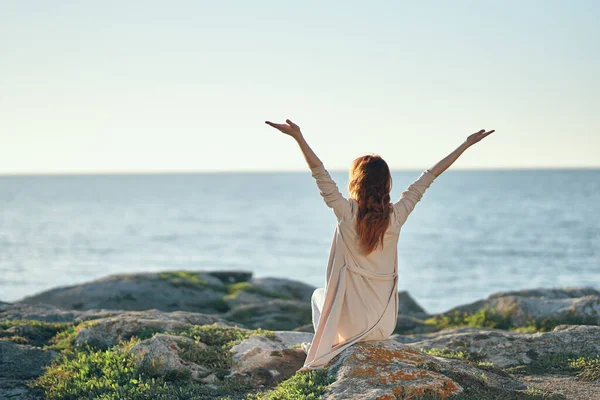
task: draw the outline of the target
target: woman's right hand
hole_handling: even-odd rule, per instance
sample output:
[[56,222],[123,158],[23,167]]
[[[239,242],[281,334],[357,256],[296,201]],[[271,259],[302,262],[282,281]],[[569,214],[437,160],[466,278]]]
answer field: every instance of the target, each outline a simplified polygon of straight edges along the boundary
[[300,127],[287,118],[286,120],[286,124],[282,124],[274,123],[270,121],[265,121],[265,123],[292,137],[298,139],[303,136],[300,130]]
[[468,146],[472,146],[474,144],[478,142],[495,131],[496,130],[493,130],[486,132],[485,129],[481,129],[481,130],[472,134],[468,136],[465,142],[466,142]]

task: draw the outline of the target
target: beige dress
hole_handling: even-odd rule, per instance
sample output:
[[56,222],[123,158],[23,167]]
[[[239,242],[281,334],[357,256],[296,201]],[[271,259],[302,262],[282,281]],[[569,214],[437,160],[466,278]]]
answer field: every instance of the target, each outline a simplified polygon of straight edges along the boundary
[[322,164],[311,169],[321,195],[328,207],[332,208],[338,220],[327,267],[325,287],[316,289],[313,293],[311,301],[315,334],[309,346],[304,366],[309,369],[319,369],[325,367],[330,360],[346,348],[360,341],[385,340],[390,337],[395,328],[398,315],[398,290],[397,244],[401,227],[435,177],[428,169],[402,193],[399,200],[393,204],[393,212],[390,224],[384,236],[384,245],[365,257],[359,252],[355,227],[355,218],[358,207],[356,200],[344,198],[327,171]]

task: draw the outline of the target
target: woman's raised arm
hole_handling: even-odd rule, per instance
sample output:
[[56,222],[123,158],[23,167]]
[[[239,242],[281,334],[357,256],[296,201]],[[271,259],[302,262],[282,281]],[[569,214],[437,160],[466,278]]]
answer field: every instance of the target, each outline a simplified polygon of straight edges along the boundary
[[495,131],[496,130],[492,130],[487,132],[483,129],[470,135],[469,135],[465,141],[451,153],[437,163],[431,168],[428,170],[436,177],[442,173],[454,163],[464,151],[474,144],[478,142],[482,139]]
[[399,200],[394,205],[397,217],[397,222],[402,226],[417,204],[422,198],[425,192],[430,186],[434,179],[451,166],[465,150],[493,132],[494,130],[486,132],[483,129],[468,136],[464,142],[452,152],[429,169],[424,171],[419,178],[406,189],[401,195]]
[[301,133],[299,126],[294,123],[290,120],[286,119],[286,124],[278,124],[268,121],[264,121],[269,125],[294,138],[298,144],[316,182],[320,192],[327,206],[333,209],[336,216],[339,222],[350,213],[351,208],[348,200],[342,196],[336,184],[331,177],[321,161],[308,144]]

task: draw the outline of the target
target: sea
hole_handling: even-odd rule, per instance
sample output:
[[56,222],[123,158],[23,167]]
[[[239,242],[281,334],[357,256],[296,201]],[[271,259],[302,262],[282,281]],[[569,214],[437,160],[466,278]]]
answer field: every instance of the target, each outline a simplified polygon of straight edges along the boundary
[[[257,277],[278,277],[294,279],[319,287],[325,285],[325,273],[336,222],[333,211],[325,206],[310,172],[298,172],[65,175],[0,175],[0,300],[8,302],[55,287],[77,284],[116,273],[177,270],[249,270]],[[486,297],[495,292],[521,289],[577,286],[600,287],[600,169],[524,170],[448,170],[435,180],[402,228],[399,241],[399,290],[406,290],[427,312],[436,313]],[[397,200],[404,189],[420,175],[421,171],[393,171],[392,200]],[[330,171],[342,193],[347,194],[348,171]]]

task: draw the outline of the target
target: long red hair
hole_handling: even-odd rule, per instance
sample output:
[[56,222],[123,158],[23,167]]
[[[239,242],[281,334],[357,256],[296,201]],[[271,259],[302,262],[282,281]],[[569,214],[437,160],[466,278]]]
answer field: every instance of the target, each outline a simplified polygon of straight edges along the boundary
[[384,235],[389,225],[392,208],[390,201],[390,193],[392,185],[391,173],[386,162],[379,155],[365,155],[354,160],[350,172],[350,177],[348,187],[350,196],[358,202],[358,210],[356,226],[359,242],[359,246],[364,254],[369,254],[376,249],[379,243],[383,246]]

